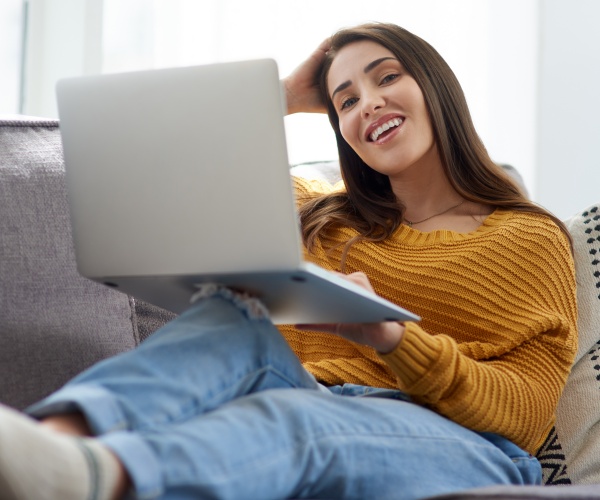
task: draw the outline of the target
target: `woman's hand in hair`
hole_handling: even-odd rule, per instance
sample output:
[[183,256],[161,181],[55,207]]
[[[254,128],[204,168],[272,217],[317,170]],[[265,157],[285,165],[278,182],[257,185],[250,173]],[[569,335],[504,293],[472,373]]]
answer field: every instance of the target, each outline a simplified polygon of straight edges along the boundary
[[286,94],[288,115],[300,112],[315,113],[326,113],[326,108],[325,104],[322,100],[317,79],[317,73],[330,47],[330,39],[326,39],[320,44],[316,50],[289,75],[283,81]]
[[[355,323],[323,324],[308,324],[296,325],[297,329],[305,330],[318,331],[335,334],[357,343],[370,346],[383,355],[393,351],[400,343],[404,334],[405,328],[403,324],[398,322],[383,322],[381,323]],[[367,276],[361,272],[357,272],[346,275],[341,273],[334,273],[369,291],[375,293],[371,285]]]

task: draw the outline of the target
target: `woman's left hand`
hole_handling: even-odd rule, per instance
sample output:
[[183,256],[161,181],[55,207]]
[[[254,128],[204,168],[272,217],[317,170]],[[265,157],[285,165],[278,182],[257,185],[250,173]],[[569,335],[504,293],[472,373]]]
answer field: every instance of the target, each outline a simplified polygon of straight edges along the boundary
[[[354,342],[372,347],[381,354],[386,354],[392,351],[398,346],[402,339],[405,328],[403,324],[398,322],[382,322],[380,323],[349,323],[327,324],[307,324],[295,325],[297,329],[304,330],[319,331],[338,335]],[[375,293],[373,288],[370,283],[368,278],[363,272],[357,272],[346,275],[341,273],[334,273],[360,286],[373,293]]]
[[326,39],[312,52],[308,58],[304,61],[288,76],[282,80],[286,93],[287,109],[287,113],[290,114],[301,112],[310,113],[326,113],[327,109],[326,105],[322,100],[318,82],[316,77],[319,69],[330,47],[330,40]]

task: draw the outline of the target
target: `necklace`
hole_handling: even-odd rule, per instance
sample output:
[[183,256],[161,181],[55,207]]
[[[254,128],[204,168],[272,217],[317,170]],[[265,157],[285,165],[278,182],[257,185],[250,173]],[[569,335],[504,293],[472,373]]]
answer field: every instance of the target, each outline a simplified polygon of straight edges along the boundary
[[446,213],[455,208],[456,208],[461,205],[465,202],[465,199],[462,199],[459,203],[450,207],[446,209],[441,212],[437,213],[419,221],[411,221],[405,218],[404,217],[404,221],[408,224],[409,227],[413,227],[415,224],[419,224],[426,221],[438,216]]

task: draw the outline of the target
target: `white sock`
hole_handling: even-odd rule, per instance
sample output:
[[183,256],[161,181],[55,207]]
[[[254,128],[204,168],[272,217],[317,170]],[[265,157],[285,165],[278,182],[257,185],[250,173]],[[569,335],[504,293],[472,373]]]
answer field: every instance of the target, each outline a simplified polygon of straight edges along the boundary
[[118,462],[116,457],[101,443],[91,438],[80,438],[56,432],[47,428],[25,415],[12,409],[0,405],[0,498],[8,500],[30,500],[34,499],[57,500],[106,500],[110,499],[118,477]]

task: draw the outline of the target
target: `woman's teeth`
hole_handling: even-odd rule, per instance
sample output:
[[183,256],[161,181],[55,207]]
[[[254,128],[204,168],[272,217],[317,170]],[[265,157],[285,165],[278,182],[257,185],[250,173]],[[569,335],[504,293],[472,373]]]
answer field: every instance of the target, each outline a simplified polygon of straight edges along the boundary
[[394,127],[398,126],[403,122],[403,118],[395,118],[383,124],[371,133],[370,137],[371,141],[375,142],[380,135],[384,132]]

